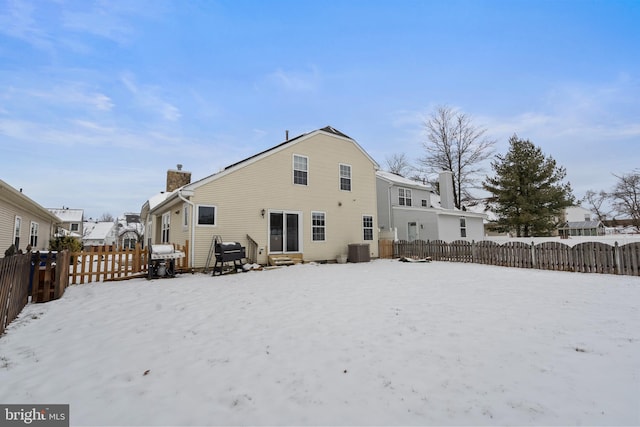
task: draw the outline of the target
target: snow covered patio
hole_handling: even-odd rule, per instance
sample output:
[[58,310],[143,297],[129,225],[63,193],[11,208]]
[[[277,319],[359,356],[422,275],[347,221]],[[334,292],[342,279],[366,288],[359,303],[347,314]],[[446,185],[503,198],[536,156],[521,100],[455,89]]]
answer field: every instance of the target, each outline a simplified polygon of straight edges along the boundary
[[363,264],[307,265],[218,277],[199,274],[167,279],[85,284],[69,287],[62,299],[45,304],[29,304],[0,339],[0,403],[70,403],[71,425],[619,425],[640,425],[640,281],[638,277],[554,272],[441,262],[413,263],[379,260]]

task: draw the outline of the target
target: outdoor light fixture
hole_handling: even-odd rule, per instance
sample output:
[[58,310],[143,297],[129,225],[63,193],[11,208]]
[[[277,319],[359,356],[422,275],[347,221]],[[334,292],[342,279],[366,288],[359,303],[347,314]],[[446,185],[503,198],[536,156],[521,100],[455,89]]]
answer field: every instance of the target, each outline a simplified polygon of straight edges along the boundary
[[265,216],[265,211],[266,213],[265,209],[262,209],[260,213],[261,213],[262,218],[266,217]]

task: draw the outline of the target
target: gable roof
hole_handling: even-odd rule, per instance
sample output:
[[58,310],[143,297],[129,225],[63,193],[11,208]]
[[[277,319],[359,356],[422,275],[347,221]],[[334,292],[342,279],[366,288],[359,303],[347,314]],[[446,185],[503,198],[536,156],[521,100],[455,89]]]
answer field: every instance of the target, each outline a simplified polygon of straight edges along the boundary
[[150,200],[144,203],[142,211],[148,208],[151,211],[158,207],[172,202],[175,198],[179,197],[179,193],[184,190],[192,190],[209,183],[237,170],[278,152],[286,148],[308,139],[320,133],[328,134],[337,138],[344,139],[355,145],[358,149],[373,165],[376,171],[379,167],[378,163],[354,140],[338,130],[329,126],[306,133],[300,135],[282,142],[277,145],[228,166],[218,172],[183,186],[169,193],[162,193],[156,196],[157,197],[155,205]]
[[95,223],[87,222],[85,225],[85,232],[82,240],[103,240],[108,237],[114,227],[114,222],[99,222]]
[[78,209],[60,208],[62,209],[54,208],[47,208],[51,213],[55,215],[63,222],[82,222],[84,213],[83,209]]
[[19,191],[0,179],[0,200],[5,200],[9,203],[20,207],[28,211],[39,215],[44,218],[46,218],[55,223],[59,223],[60,219],[48,210],[22,193],[22,190]]
[[418,181],[406,178],[391,172],[383,171],[377,171],[376,176],[385,181],[390,183],[397,184],[403,186],[408,186],[429,191],[433,190],[431,186]]

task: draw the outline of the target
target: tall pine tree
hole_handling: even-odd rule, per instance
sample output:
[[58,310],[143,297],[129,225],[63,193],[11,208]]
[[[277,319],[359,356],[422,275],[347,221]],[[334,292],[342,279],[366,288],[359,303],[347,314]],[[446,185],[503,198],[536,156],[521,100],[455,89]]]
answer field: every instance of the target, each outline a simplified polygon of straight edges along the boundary
[[569,183],[562,183],[567,173],[564,168],[558,166],[552,156],[545,157],[541,150],[528,140],[521,140],[515,134],[509,139],[510,148],[506,155],[498,155],[491,165],[495,174],[493,178],[487,177],[482,187],[491,193],[490,202],[498,218],[497,229],[504,232],[515,232],[518,237],[549,236],[557,226],[564,208],[571,206],[574,202],[574,197]]

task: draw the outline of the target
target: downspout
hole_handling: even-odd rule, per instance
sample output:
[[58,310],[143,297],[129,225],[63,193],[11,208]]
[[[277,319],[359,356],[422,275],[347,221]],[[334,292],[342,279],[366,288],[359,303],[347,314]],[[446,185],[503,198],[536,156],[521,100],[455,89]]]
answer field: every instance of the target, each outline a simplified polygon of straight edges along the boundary
[[[388,184],[388,197],[389,217],[389,230],[391,231],[394,227],[393,228],[394,222],[392,216],[392,212],[393,212],[392,208],[391,189],[393,187],[393,183]],[[397,235],[397,232],[394,234]]]
[[192,219],[190,223],[191,233],[191,244],[189,250],[189,258],[190,258],[189,262],[192,269],[195,267],[195,221],[195,204],[187,199],[182,195],[182,190],[178,190],[177,194],[180,199],[186,203],[191,206]]

